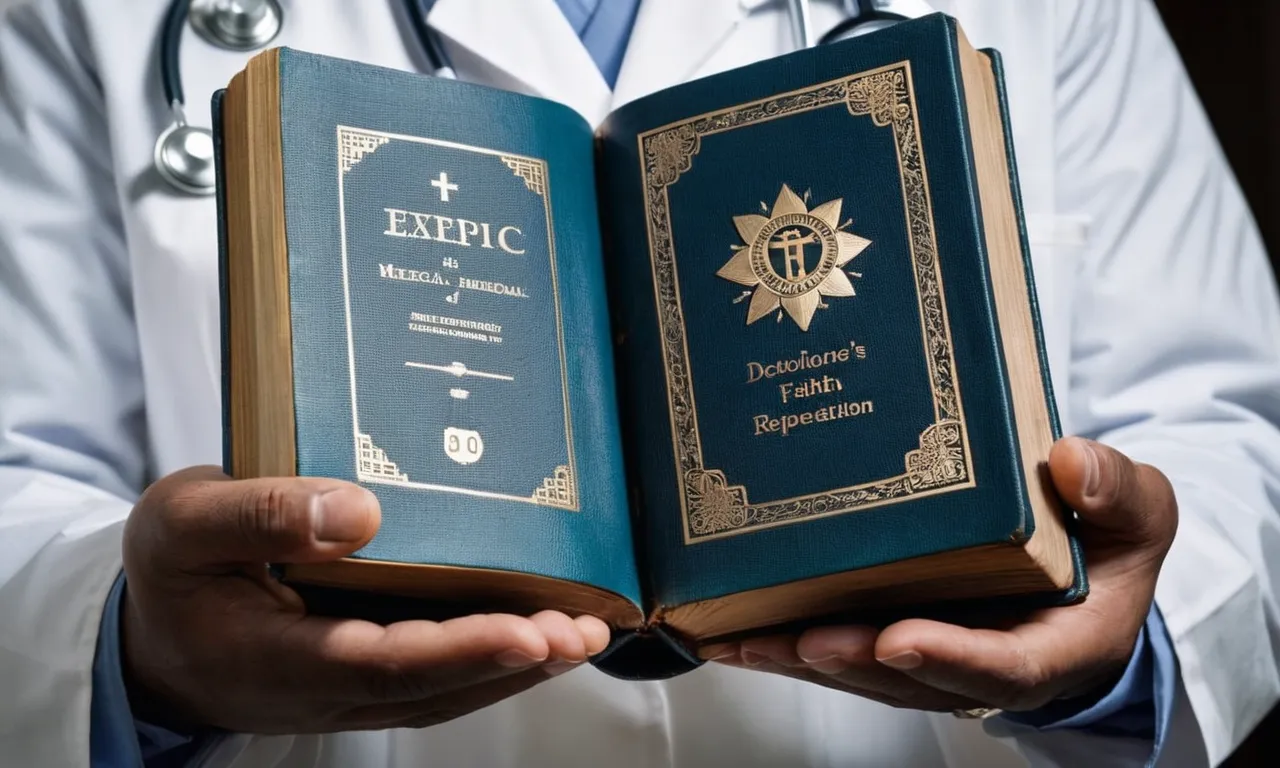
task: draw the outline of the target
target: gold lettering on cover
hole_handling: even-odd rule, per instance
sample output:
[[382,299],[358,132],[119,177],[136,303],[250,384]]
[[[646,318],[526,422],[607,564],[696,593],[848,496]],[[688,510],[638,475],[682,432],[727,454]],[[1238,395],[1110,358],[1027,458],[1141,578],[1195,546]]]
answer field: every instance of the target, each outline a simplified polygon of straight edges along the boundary
[[498,240],[500,248],[508,253],[515,255],[521,255],[525,253],[524,249],[517,250],[508,243],[507,238],[508,234],[512,232],[519,236],[524,236],[519,228],[512,226],[504,226],[498,233]]
[[508,239],[515,237],[524,238],[524,232],[520,227],[513,225],[498,226],[496,248],[491,233],[492,227],[490,223],[450,217],[437,214],[388,207],[383,210],[388,216],[388,225],[382,234],[387,236],[436,242],[470,248],[473,244],[472,238],[480,234],[479,248],[491,250],[501,250],[513,255],[522,255],[526,253],[526,248],[518,248]]
[[[686,544],[894,503],[910,497],[954,491],[975,486],[938,257],[927,171],[921,143],[910,61],[902,62],[697,116],[651,130],[638,136],[648,238],[676,472]],[[875,126],[889,129],[896,156],[921,328],[922,350],[927,367],[935,421],[919,435],[918,445],[904,454],[904,472],[895,476],[792,498],[750,502],[746,486],[731,484],[722,471],[704,465],[677,272],[668,188],[691,168],[704,140],[717,134],[818,109],[843,107],[852,118],[869,117]],[[783,434],[835,420],[874,417],[874,401],[856,398],[800,413],[754,416],[752,426],[755,435]],[[791,374],[789,361],[761,361],[747,364],[749,384]],[[735,257],[721,269],[721,277],[765,281],[747,255],[745,262]],[[748,321],[770,314],[782,294],[754,291]],[[782,289],[787,281],[806,285],[814,269],[791,266],[785,276],[769,270]],[[803,328],[802,317],[813,315],[807,303],[788,313]],[[847,358],[865,359],[866,349],[853,344]],[[758,216],[745,224],[762,227],[775,217]],[[785,239],[780,227],[766,245]],[[813,226],[812,235],[821,238],[826,233]],[[798,243],[780,242],[783,249]]]
[[422,312],[411,312],[408,327],[411,331],[490,344],[499,344],[503,342],[502,325],[494,323],[470,320]]
[[796,357],[772,362],[763,362],[751,361],[747,363],[746,384],[781,376],[816,370],[853,360],[864,360],[867,356],[866,346],[851,340],[847,346],[813,353],[802,349]]
[[843,402],[811,411],[778,415],[762,414],[753,417],[754,429],[753,437],[776,433],[786,438],[797,427],[852,418],[872,414],[874,410],[874,402],[869,400]]
[[470,246],[470,238],[478,234],[480,229],[478,223],[461,218],[457,220],[460,236],[460,244],[466,246]]
[[499,282],[477,280],[460,276],[458,286],[463,289],[488,293],[511,298],[527,299],[529,297],[524,287],[509,285]]
[[388,228],[384,232],[385,235],[397,237],[408,237],[407,232],[402,229],[407,220],[408,212],[404,210],[389,208],[383,210],[389,214],[389,221]]
[[785,404],[795,399],[803,399],[810,398],[823,394],[829,394],[844,391],[844,386],[839,378],[829,375],[825,375],[820,378],[814,377],[798,382],[784,382],[778,386],[781,402]]
[[383,279],[422,283],[434,285],[448,286],[452,284],[438,272],[402,268],[390,263],[379,263],[379,277]]
[[454,223],[453,219],[442,216],[436,216],[436,240],[441,242],[466,246],[467,244],[460,240],[451,240],[446,236],[446,232],[454,227]]
[[430,215],[416,212],[411,212],[414,222],[414,228],[409,237],[417,239],[430,240],[432,239],[428,231]]

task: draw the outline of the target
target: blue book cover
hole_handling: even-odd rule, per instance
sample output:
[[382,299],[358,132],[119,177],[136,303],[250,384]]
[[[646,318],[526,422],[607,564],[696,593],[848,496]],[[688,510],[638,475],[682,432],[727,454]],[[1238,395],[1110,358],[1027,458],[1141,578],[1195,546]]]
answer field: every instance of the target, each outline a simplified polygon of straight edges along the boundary
[[[288,324],[279,351],[290,358],[295,473],[343,478],[371,488],[383,506],[383,528],[367,547],[341,564],[283,568],[284,578],[340,612],[557,607],[606,615],[621,631],[604,664],[623,676],[661,676],[687,667],[697,643],[836,614],[977,599],[1060,601],[1080,598],[1085,580],[1065,512],[1045,487],[1042,464],[1057,429],[1021,225],[998,55],[972,52],[952,19],[938,15],[840,44],[801,52],[663,91],[626,105],[594,133],[572,110],[545,100],[287,50],[264,58],[279,86],[265,98],[242,84],[240,115],[263,103],[279,126],[279,194],[255,207],[222,184],[224,275],[248,263],[229,224],[232,204],[283,222],[285,248],[273,256],[287,278]],[[227,349],[229,446],[249,427],[236,425],[236,349]]]

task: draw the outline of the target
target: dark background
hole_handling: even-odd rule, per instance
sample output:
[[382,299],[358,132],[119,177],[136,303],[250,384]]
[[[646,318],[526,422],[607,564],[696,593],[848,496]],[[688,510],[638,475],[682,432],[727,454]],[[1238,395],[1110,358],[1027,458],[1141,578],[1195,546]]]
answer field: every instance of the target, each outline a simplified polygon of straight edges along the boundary
[[1253,210],[1275,266],[1280,249],[1280,223],[1272,214],[1280,196],[1280,153],[1274,143],[1280,127],[1280,46],[1275,48],[1280,27],[1280,3],[1269,0],[1156,0],[1164,19]]
[[[1280,199],[1280,152],[1274,144],[1280,131],[1280,3],[1273,0],[1156,0],[1170,34],[1180,51],[1188,71],[1251,206],[1275,268],[1280,250],[1280,222],[1272,213]],[[1251,737],[1226,764],[1229,768],[1258,768],[1280,765],[1280,709],[1276,709],[1255,730]]]

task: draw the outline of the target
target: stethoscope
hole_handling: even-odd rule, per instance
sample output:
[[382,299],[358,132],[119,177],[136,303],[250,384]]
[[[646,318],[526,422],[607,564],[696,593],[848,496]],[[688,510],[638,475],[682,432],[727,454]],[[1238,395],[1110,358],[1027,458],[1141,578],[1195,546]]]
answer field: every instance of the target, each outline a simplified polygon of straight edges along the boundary
[[[212,195],[217,187],[212,130],[187,123],[185,115],[185,98],[179,63],[179,49],[186,22],[204,41],[228,51],[247,51],[263,48],[278,36],[285,19],[279,0],[172,0],[163,23],[160,44],[160,73],[165,97],[172,114],[172,123],[158,136],[154,151],[154,167],[161,177],[174,189],[192,195]],[[884,10],[885,0],[842,0],[846,19],[816,40],[820,45],[903,20],[903,16]],[[452,78],[456,76],[437,33],[427,24],[427,15],[433,0],[402,0],[409,22],[435,76]],[[815,45],[810,22],[810,0],[785,0],[797,49]]]

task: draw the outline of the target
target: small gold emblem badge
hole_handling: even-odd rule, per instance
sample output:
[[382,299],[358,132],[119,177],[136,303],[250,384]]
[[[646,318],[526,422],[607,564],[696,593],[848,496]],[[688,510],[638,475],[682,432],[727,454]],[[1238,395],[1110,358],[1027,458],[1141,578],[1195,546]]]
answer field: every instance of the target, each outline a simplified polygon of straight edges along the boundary
[[716,274],[723,278],[754,289],[743,294],[737,301],[751,295],[746,322],[750,324],[776,311],[780,322],[784,311],[806,332],[817,309],[826,307],[821,297],[852,297],[856,292],[843,267],[872,242],[867,239],[843,230],[852,222],[840,223],[842,198],[807,209],[807,194],[803,199],[784,184],[768,216],[755,214],[734,217],[734,224],[744,244],[732,246],[735,254]]

